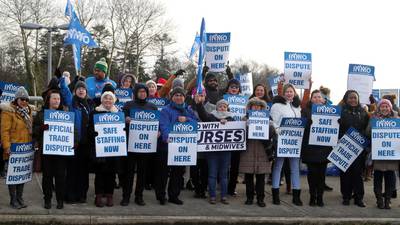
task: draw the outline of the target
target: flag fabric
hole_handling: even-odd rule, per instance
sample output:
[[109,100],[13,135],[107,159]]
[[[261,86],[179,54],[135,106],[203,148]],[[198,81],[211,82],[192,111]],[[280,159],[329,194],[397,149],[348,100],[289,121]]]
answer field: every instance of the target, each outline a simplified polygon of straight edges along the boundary
[[76,72],[80,71],[81,61],[81,46],[88,46],[89,48],[98,47],[97,43],[95,41],[92,37],[90,33],[81,25],[76,13],[70,1],[71,0],[67,0],[67,3],[65,11],[65,16],[70,17],[70,22],[66,36],[64,38],[64,45],[72,45],[73,51],[74,61]]
[[200,28],[200,34],[199,39],[200,37],[199,52],[198,66],[197,77],[197,93],[202,93],[202,80],[203,64],[204,56],[206,41],[205,22],[204,18],[202,18],[202,20]]
[[193,61],[193,58],[196,53],[199,49],[200,45],[200,41],[201,41],[200,36],[197,31],[196,34],[193,45],[192,46],[189,57],[190,60]]

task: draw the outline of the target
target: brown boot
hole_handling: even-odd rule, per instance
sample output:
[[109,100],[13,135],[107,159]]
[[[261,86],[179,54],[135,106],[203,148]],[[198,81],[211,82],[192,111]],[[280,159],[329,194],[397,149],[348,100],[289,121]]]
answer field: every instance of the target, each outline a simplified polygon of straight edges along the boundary
[[96,207],[104,207],[104,203],[102,201],[102,195],[96,195],[95,199],[95,203]]
[[106,197],[107,200],[106,205],[108,207],[112,207],[113,205],[113,195],[111,194],[107,194]]

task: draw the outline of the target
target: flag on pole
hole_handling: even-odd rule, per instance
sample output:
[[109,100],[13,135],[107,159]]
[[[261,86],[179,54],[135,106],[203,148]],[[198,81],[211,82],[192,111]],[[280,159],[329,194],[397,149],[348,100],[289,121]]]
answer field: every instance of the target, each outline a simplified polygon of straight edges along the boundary
[[94,47],[98,47],[97,43],[94,40],[91,35],[80,23],[79,19],[76,14],[70,0],[67,0],[67,3],[65,11],[65,16],[70,17],[70,22],[66,36],[64,38],[64,45],[72,45],[73,51],[75,70],[76,68],[77,74],[81,69],[81,47],[86,45],[90,48]]
[[196,34],[193,45],[192,46],[189,57],[190,62],[191,61],[193,61],[193,58],[196,53],[199,49],[200,45],[200,41],[201,41],[200,36],[197,31]]
[[198,65],[197,78],[197,93],[202,93],[202,80],[203,64],[204,56],[206,41],[205,22],[204,18],[202,18],[202,20],[200,30],[200,36],[199,53]]

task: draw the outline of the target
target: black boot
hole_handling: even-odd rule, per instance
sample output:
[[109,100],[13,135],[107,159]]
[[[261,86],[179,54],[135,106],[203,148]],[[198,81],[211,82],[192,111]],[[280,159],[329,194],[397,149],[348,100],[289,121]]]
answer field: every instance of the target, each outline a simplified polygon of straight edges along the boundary
[[316,206],[316,203],[317,197],[315,193],[310,193],[310,197],[309,206]]
[[317,196],[316,203],[319,207],[323,207],[324,206],[323,197],[323,193],[318,193]]
[[16,190],[17,202],[20,204],[21,208],[25,208],[28,206],[24,203],[23,196],[22,198],[23,194],[24,185],[22,184],[18,185],[17,184]]
[[10,198],[10,206],[14,209],[21,209],[21,205],[19,204],[17,200],[16,185],[8,185],[9,192]]
[[355,198],[354,203],[356,205],[363,208],[363,207],[367,207],[366,206],[362,199],[358,198]]
[[279,205],[280,203],[279,192],[279,188],[272,188],[273,204],[275,205]]
[[299,189],[293,189],[293,201],[292,199],[293,204],[297,205],[298,206],[302,206],[303,204],[300,198],[300,196],[301,190]]
[[384,209],[391,209],[390,203],[391,205],[390,197],[385,197],[384,204]]
[[144,199],[143,201],[143,197],[137,197],[139,196],[135,197],[135,203],[140,206],[144,206],[145,204]]
[[384,205],[382,193],[380,192],[376,192],[375,194],[377,207],[380,209],[384,209]]

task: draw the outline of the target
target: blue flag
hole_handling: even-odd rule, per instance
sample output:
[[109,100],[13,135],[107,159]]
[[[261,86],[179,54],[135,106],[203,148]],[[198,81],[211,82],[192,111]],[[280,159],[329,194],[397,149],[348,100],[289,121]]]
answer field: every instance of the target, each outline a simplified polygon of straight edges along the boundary
[[67,3],[65,11],[65,15],[70,18],[70,22],[67,33],[64,39],[64,45],[72,45],[73,50],[74,62],[76,71],[80,71],[81,61],[81,46],[88,46],[89,48],[94,47],[98,47],[97,43],[94,40],[91,35],[80,23],[79,19],[76,14],[70,1],[71,0],[67,0]]
[[206,42],[205,22],[204,18],[203,17],[202,20],[200,30],[200,37],[199,56],[198,62],[197,81],[197,93],[202,93],[202,75],[204,55]]
[[198,50],[200,46],[200,36],[197,31],[194,41],[194,42],[191,49],[190,53],[189,58],[192,62],[193,58],[193,57]]

